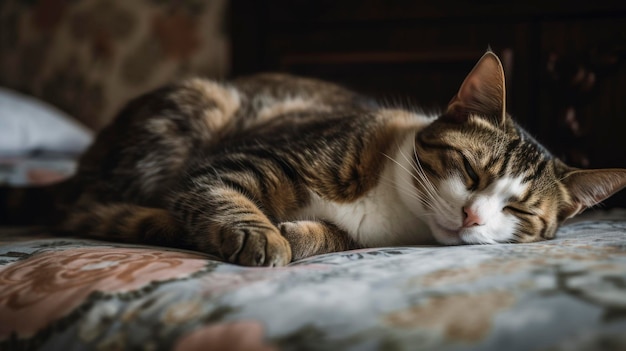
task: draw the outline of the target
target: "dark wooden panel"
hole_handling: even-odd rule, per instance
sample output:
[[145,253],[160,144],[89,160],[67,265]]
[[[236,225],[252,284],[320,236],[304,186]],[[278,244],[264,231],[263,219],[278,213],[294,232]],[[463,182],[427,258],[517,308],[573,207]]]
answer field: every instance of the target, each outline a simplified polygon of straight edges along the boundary
[[590,15],[613,16],[618,11],[626,11],[626,3],[622,0],[607,0],[585,1],[554,0],[550,1],[540,0],[512,1],[483,0],[477,1],[453,0],[424,1],[404,0],[270,0],[268,13],[270,20],[279,22],[351,22],[394,21],[421,19],[422,20],[447,21],[463,18],[471,18],[477,21],[487,18],[498,17],[511,18],[581,16],[585,17]]
[[543,83],[540,87],[540,115],[544,117],[539,121],[540,131],[560,154],[571,162],[581,166],[626,166],[626,140],[623,136],[626,129],[626,42],[626,19],[547,22],[542,27],[542,50],[545,64],[542,68],[542,77]]
[[508,82],[512,82],[515,76],[527,81],[509,85],[509,109],[524,122],[532,109],[528,101],[528,45],[530,40],[531,26],[526,23],[505,23],[498,21],[486,21],[482,23],[459,21],[447,26],[444,32],[439,25],[419,23],[387,24],[373,24],[365,28],[341,27],[302,28],[285,31],[270,28],[264,60],[270,69],[283,71],[326,79],[341,83],[366,93],[391,100],[416,102],[428,108],[445,106],[465,76],[489,46],[506,59]]

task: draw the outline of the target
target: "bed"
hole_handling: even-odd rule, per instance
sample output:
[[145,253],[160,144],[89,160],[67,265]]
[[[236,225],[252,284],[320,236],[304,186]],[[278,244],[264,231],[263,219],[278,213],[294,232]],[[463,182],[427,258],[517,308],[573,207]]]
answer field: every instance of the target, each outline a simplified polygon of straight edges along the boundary
[[37,228],[4,228],[0,237],[0,350],[107,350],[111,349],[168,350],[575,350],[626,350],[626,210],[592,212],[562,227],[556,240],[529,244],[439,247],[391,247],[340,252],[307,258],[283,268],[247,268],[224,263],[202,253],[139,245],[128,245],[67,237],[51,237]]

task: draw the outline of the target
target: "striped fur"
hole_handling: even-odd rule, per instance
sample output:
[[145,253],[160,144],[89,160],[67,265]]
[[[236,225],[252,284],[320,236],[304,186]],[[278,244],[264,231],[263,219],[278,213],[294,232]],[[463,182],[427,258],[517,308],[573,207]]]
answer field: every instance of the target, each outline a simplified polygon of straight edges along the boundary
[[505,112],[504,76],[498,57],[488,52],[470,73],[445,112],[438,119],[404,109],[389,109],[339,86],[321,81],[269,73],[224,83],[195,78],[165,87],[131,101],[81,158],[77,174],[65,184],[55,206],[64,215],[56,227],[59,231],[109,240],[149,243],[204,251],[234,263],[256,266],[279,266],[310,255],[368,246],[415,244],[437,241],[444,244],[526,242],[552,238],[560,222],[626,186],[626,170],[577,171],[563,164],[526,133]]

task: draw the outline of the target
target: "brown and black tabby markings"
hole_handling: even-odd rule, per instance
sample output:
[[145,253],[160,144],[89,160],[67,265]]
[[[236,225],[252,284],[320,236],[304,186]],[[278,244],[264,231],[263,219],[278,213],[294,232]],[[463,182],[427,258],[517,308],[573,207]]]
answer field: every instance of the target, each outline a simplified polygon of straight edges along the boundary
[[[561,222],[626,186],[626,171],[620,169],[587,171],[573,169],[560,162],[513,122],[505,111],[504,75],[497,56],[487,52],[472,72],[440,118],[429,118],[409,110],[387,108],[342,87],[322,81],[275,74],[262,74],[223,84],[203,79],[190,79],[156,90],[131,101],[81,158],[76,176],[54,187],[55,197],[48,197],[58,216],[57,230],[95,238],[187,248],[210,253],[234,263],[256,266],[279,266],[310,255],[396,242],[374,237],[360,226],[350,226],[350,219],[337,219],[352,207],[399,206],[401,195],[371,199],[386,180],[385,173],[400,165],[402,142],[409,139],[414,198],[419,198],[415,211],[415,240],[406,240],[407,245],[433,238],[442,243],[503,242],[527,242],[551,238]],[[490,210],[489,203],[471,199],[496,198],[507,192],[505,204],[499,207],[503,224],[516,223],[509,238],[496,238],[477,231]],[[19,192],[3,189],[6,211],[16,215],[20,210]],[[317,209],[329,207],[339,214],[323,217]],[[391,228],[399,232],[411,227],[410,223]],[[382,229],[389,218],[375,218]],[[366,213],[370,221],[377,213]]]

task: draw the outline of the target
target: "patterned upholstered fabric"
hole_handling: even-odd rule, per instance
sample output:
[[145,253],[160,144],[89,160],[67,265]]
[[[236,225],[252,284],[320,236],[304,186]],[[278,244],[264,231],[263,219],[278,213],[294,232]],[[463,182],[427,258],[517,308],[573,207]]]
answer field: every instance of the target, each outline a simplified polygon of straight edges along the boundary
[[625,350],[626,344],[626,211],[614,211],[601,217],[597,214],[563,226],[555,240],[530,244],[442,247],[397,247],[352,251],[318,256],[296,262],[285,268],[247,268],[219,262],[199,253],[144,246],[126,245],[76,239],[8,233],[0,237],[0,349],[83,350],[115,349],[180,350],[513,350]]
[[199,1],[195,0],[168,1],[159,0],[4,0],[0,2],[0,86],[16,89],[59,107],[88,126],[97,129],[107,123],[118,109],[130,98],[175,79],[192,74],[221,79],[228,71],[228,40],[224,28],[226,0]]

